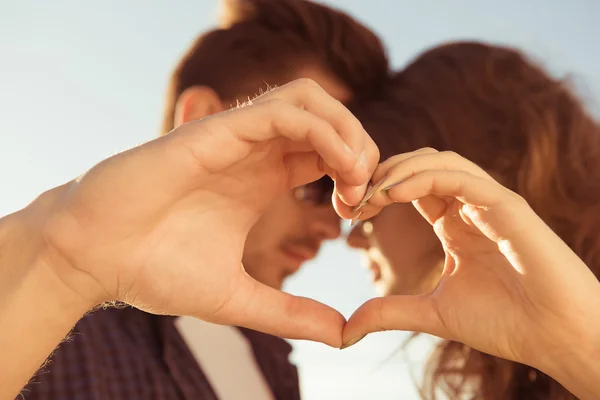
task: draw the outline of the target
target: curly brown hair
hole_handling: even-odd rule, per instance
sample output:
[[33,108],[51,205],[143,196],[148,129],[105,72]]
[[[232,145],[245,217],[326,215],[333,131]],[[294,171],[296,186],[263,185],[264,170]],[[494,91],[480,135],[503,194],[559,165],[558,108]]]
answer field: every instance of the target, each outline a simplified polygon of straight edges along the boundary
[[[585,262],[598,278],[600,271],[600,134],[600,127],[575,95],[568,79],[555,79],[523,54],[512,48],[475,42],[454,42],[436,47],[422,54],[395,76],[389,86],[375,96],[352,107],[379,147],[383,159],[396,154],[426,147],[453,151],[476,163],[490,173],[504,185],[524,197],[535,211]],[[472,398],[479,399],[573,399],[573,395],[550,377],[530,367],[482,353],[457,342],[441,341],[427,364],[422,392],[424,397],[434,399],[439,392],[452,399]]]

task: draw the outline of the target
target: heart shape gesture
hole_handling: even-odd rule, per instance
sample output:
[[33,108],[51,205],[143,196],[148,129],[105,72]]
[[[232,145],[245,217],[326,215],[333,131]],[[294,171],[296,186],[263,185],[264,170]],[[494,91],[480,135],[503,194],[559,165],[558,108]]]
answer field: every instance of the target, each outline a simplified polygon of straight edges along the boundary
[[[374,173],[373,182],[384,181],[380,188],[361,209],[361,219],[367,219],[377,214],[385,206],[395,202],[412,202],[419,212],[433,227],[445,250],[445,265],[441,280],[435,289],[429,293],[411,296],[390,296],[372,299],[359,308],[348,321],[343,334],[345,346],[351,345],[368,333],[391,329],[423,332],[463,343],[483,352],[530,365],[545,371],[553,370],[552,364],[561,355],[573,355],[574,340],[586,351],[599,351],[597,333],[600,329],[600,284],[588,267],[532,210],[524,199],[502,186],[478,166],[454,153],[423,149],[415,152],[398,155],[382,163]],[[350,216],[353,211],[348,205],[339,205],[340,215]],[[593,332],[589,337],[582,336],[582,332]]]
[[[561,354],[569,354],[569,345],[593,321],[599,325],[600,284],[583,262],[538,218],[523,199],[494,181],[487,173],[458,155],[427,149],[397,156],[377,166],[380,152],[354,115],[311,80],[299,80],[264,94],[245,106],[184,125],[165,136],[107,159],[76,180],[49,191],[7,222],[21,221],[13,231],[0,228],[0,240],[7,236],[36,246],[35,254],[27,255],[22,244],[4,246],[4,254],[16,254],[22,259],[9,263],[8,280],[0,281],[0,290],[12,303],[0,318],[10,328],[2,349],[8,360],[28,362],[11,343],[19,342],[19,332],[30,332],[33,326],[57,325],[44,343],[40,340],[26,350],[37,357],[57,343],[51,343],[72,321],[97,304],[118,299],[151,313],[194,316],[210,322],[242,326],[284,337],[319,341],[335,347],[348,346],[370,332],[391,329],[419,331],[462,342],[484,352],[536,366],[543,370]],[[314,300],[292,296],[258,283],[244,272],[241,260],[247,233],[273,199],[286,191],[329,174],[336,182],[332,203],[341,217],[350,219],[366,193],[369,198],[361,207],[360,219],[367,219],[392,202],[411,202],[433,226],[446,251],[445,269],[441,282],[433,292],[417,296],[394,296],[367,301],[347,322],[339,312]],[[33,363],[1,373],[8,391],[19,386]],[[369,180],[383,184],[367,193]],[[596,345],[596,337],[584,337],[582,342]],[[18,309],[37,310],[21,316]]]

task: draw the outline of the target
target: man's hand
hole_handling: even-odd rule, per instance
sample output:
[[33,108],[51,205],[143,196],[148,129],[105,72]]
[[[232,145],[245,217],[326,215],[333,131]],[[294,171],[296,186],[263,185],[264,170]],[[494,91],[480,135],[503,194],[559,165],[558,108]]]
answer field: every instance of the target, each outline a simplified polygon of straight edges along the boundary
[[[9,342],[20,336],[30,356],[23,356],[24,347],[4,341],[0,347],[9,362],[19,359],[20,365],[13,364],[4,381],[22,385],[43,359],[85,311],[103,301],[120,300],[152,313],[194,316],[211,322],[238,325],[285,337],[315,340],[339,347],[345,319],[340,313],[316,301],[289,295],[260,284],[246,274],[241,263],[243,248],[248,231],[272,200],[286,191],[329,174],[336,182],[335,200],[351,206],[358,203],[379,160],[378,150],[357,119],[343,106],[312,81],[299,80],[258,97],[252,104],[181,126],[168,135],[107,159],[76,180],[49,192],[9,220],[17,219],[22,239],[5,242],[3,254],[20,254],[20,260],[3,258],[0,262],[0,289],[10,289],[0,300],[0,323],[14,330]],[[19,374],[20,366],[27,365],[30,375]],[[37,356],[37,364],[26,364]]]
[[314,301],[290,296],[260,284],[245,273],[241,261],[246,234],[268,205],[285,191],[320,178],[327,170],[337,182],[337,195],[348,204],[356,204],[378,161],[378,151],[356,118],[340,103],[311,81],[300,80],[260,96],[252,104],[185,125],[164,137],[108,159],[65,188],[45,226],[44,237],[61,262],[53,263],[64,282],[92,304],[104,300],[121,300],[150,312],[189,315],[217,323],[240,325],[286,337],[318,340],[335,346],[340,344],[344,318],[337,312]]

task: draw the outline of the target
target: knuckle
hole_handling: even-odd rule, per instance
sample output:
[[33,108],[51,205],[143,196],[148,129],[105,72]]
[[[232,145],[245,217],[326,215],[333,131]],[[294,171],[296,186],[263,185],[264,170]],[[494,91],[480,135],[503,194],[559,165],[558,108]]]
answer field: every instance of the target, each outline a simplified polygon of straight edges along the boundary
[[262,118],[263,117],[269,118],[274,121],[277,120],[284,120],[290,118],[292,112],[295,107],[291,104],[285,100],[277,97],[263,101],[260,106]]
[[395,167],[402,162],[404,158],[402,154],[399,154],[388,158],[386,161],[390,166],[391,167]]
[[314,80],[310,78],[306,78],[305,77],[297,79],[292,83],[292,86],[308,90],[323,90],[319,84]]
[[362,134],[365,132],[363,125],[360,120],[353,115],[340,101],[336,100],[334,101],[340,106],[341,116],[348,129],[350,129],[355,132]]
[[461,159],[463,157],[459,155],[459,154],[455,152],[450,150],[445,150],[447,151],[442,151],[441,154],[446,157],[452,159],[457,158]]
[[508,192],[512,201],[513,201],[515,205],[523,207],[530,208],[530,205],[526,198],[520,194],[515,192],[508,189],[506,189]]
[[[348,110],[341,106],[337,111],[334,118],[333,125],[339,130],[338,134],[339,133],[348,138],[348,140],[353,140],[357,141],[357,145],[362,141],[361,136],[365,135],[362,125],[359,120],[354,117]],[[365,145],[368,146],[365,139]]]
[[284,100],[280,98],[274,97],[276,98],[271,98],[267,100],[262,105],[268,109],[275,109],[276,111],[280,111],[289,107],[291,105]]

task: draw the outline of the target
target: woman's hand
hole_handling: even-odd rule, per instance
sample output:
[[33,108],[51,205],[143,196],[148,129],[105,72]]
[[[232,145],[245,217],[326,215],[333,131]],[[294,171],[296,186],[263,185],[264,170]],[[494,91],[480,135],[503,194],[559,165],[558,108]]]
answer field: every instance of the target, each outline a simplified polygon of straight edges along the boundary
[[[444,270],[438,286],[430,293],[414,296],[389,296],[368,301],[351,317],[344,331],[344,342],[349,345],[370,332],[394,329],[424,332],[451,340],[459,341],[486,353],[531,365],[554,375],[561,374],[557,359],[582,356],[594,359],[597,366],[600,362],[600,285],[597,279],[581,260],[532,210],[523,198],[502,186],[476,165],[454,153],[424,149],[411,153],[398,155],[380,164],[373,177],[373,182],[385,181],[364,207],[361,219],[368,219],[392,202],[411,202],[433,227],[443,246],[446,255]],[[342,215],[351,215],[351,207],[343,205],[338,208]]]

